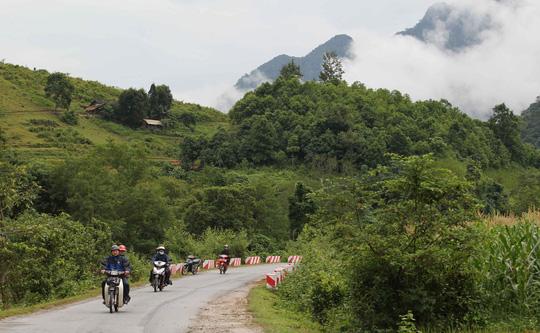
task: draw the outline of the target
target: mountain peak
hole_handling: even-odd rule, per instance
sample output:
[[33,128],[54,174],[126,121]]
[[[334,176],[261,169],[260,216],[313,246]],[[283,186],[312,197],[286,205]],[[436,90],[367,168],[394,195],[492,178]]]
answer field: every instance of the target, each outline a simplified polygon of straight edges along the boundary
[[457,52],[469,47],[482,43],[482,33],[492,28],[493,24],[490,16],[485,14],[480,14],[468,8],[441,2],[433,5],[429,8],[423,18],[413,27],[397,33],[399,35],[411,36],[419,40],[430,44],[434,44],[441,48]]
[[341,58],[350,58],[350,47],[353,41],[352,37],[345,34],[340,34],[331,38],[314,49],[304,57],[297,57],[284,54],[275,57],[239,79],[235,85],[237,89],[244,91],[256,88],[260,84],[269,80],[275,80],[279,75],[281,68],[292,61],[299,65],[302,73],[304,80],[317,80],[321,70],[323,55],[327,52],[335,52]]

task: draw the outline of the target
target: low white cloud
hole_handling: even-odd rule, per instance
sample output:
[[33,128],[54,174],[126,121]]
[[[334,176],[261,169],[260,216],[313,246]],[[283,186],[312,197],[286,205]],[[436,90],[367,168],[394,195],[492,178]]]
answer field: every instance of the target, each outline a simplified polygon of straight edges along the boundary
[[425,44],[411,37],[382,35],[367,31],[358,31],[353,34],[355,59],[345,64],[347,81],[359,81],[373,88],[396,89],[408,94],[414,99],[446,99],[474,117],[485,118],[489,116],[494,105],[504,102],[518,113],[525,109],[540,93],[540,19],[540,3],[535,0],[520,0],[496,2],[492,0],[476,0],[474,1],[454,1],[453,5],[460,10],[469,11],[480,17],[487,15],[492,21],[494,28],[481,34],[482,43],[457,53],[440,49],[447,35],[444,24],[438,25],[437,34],[438,42],[433,44]]

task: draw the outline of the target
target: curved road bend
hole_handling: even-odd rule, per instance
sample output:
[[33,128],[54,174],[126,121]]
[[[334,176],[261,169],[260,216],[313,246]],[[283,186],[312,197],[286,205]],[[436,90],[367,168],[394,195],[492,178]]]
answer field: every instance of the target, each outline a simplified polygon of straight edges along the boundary
[[102,303],[101,297],[73,304],[66,307],[36,313],[32,315],[8,318],[0,321],[0,332],[20,333],[25,332],[39,333],[114,332],[175,333],[187,332],[191,320],[197,320],[196,316],[200,309],[210,301],[219,297],[226,297],[227,293],[255,281],[262,279],[265,273],[269,272],[279,265],[256,265],[230,269],[226,275],[221,276],[217,270],[210,271],[194,276],[188,276],[182,279],[175,280],[173,285],[168,287],[162,292],[155,293],[148,285],[142,288],[132,290],[130,304],[120,309],[118,313],[110,314],[108,310]]

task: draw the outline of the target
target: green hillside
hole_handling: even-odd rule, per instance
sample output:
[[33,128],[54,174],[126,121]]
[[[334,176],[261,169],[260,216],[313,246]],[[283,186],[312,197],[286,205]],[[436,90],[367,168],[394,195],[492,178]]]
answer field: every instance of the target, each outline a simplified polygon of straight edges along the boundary
[[21,66],[1,63],[0,68],[0,127],[6,136],[8,145],[22,157],[31,158],[61,159],[70,152],[85,150],[91,146],[105,143],[109,141],[131,143],[144,147],[152,158],[161,159],[178,159],[179,143],[187,136],[212,134],[220,127],[228,127],[227,117],[216,110],[198,105],[174,101],[171,111],[171,116],[186,113],[192,113],[197,121],[192,130],[186,126],[170,128],[157,132],[140,129],[132,129],[113,122],[90,116],[85,113],[84,108],[93,100],[115,101],[121,92],[120,88],[107,86],[95,81],[89,81],[78,78],[69,78],[75,88],[71,109],[79,115],[79,124],[71,126],[61,121],[63,110],[54,110],[54,103],[45,96],[44,88],[49,73],[44,70],[34,70]]

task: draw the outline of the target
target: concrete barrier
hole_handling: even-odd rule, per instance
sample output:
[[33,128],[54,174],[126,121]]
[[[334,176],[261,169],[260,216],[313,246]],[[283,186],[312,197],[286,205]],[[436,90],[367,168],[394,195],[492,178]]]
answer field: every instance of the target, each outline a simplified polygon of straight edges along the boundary
[[281,261],[281,256],[270,256],[266,257],[266,263],[280,263]]
[[261,257],[259,256],[250,256],[252,257],[247,257],[245,260],[245,264],[247,265],[251,265],[260,264],[261,262]]
[[288,259],[288,263],[293,263],[295,264],[300,263],[301,259],[302,261],[302,256],[298,256],[296,255],[294,256],[289,256]]
[[241,258],[231,258],[230,262],[230,266],[235,267],[242,265],[241,264]]
[[215,260],[204,260],[203,265],[203,269],[211,269],[215,268]]

